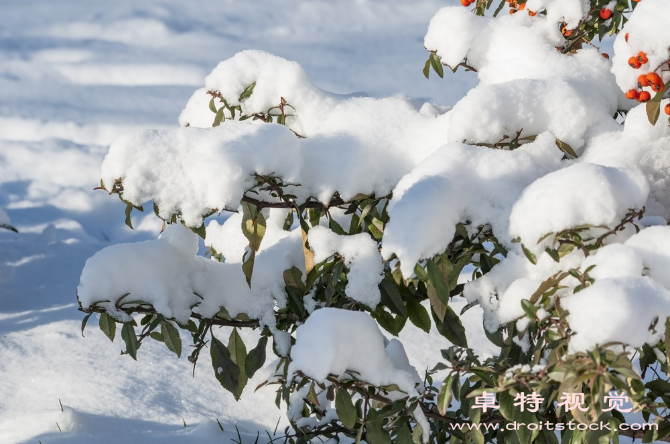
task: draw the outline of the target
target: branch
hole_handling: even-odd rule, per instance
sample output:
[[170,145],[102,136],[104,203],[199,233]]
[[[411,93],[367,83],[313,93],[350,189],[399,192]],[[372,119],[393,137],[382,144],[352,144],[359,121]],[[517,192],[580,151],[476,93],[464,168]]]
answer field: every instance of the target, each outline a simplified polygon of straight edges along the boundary
[[[291,202],[269,202],[261,201],[245,195],[242,197],[241,201],[249,203],[254,205],[260,208],[285,208],[289,209],[291,208],[295,208],[295,203]],[[346,202],[339,198],[336,198],[331,200],[327,205],[317,201],[313,201],[307,202],[299,207],[306,208],[328,208],[332,207],[346,204]]]

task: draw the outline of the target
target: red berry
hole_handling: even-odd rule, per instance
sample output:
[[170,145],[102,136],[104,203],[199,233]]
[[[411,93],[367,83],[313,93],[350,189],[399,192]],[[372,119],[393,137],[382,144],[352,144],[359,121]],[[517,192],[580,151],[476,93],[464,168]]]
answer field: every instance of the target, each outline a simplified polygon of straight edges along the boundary
[[664,87],[665,86],[663,82],[659,82],[661,83],[655,83],[651,85],[651,89],[655,92],[660,92]]
[[628,63],[631,67],[635,69],[639,69],[641,66],[641,64],[637,58],[638,57],[631,57],[630,59],[629,57]]
[[640,52],[637,56],[638,61],[642,64],[644,64],[648,63],[648,59],[646,53],[642,52]]
[[637,98],[639,94],[637,90],[636,89],[632,89],[625,93],[626,98],[631,99],[637,99]]
[[661,78],[657,73],[653,72],[649,73],[646,77],[647,79],[649,84],[651,85],[658,84],[662,84],[663,82]]
[[607,53],[603,53],[602,55],[604,58],[609,60],[610,58],[608,54]]
[[670,115],[670,103],[669,103],[665,106],[664,110],[666,114]]
[[650,93],[646,91],[642,91],[638,96],[638,101],[641,102],[646,102],[650,100],[651,99],[651,95]]
[[638,77],[638,87],[640,88],[649,86],[649,81],[646,74],[645,76],[644,74]]
[[609,9],[603,8],[600,12],[600,17],[604,20],[605,20],[609,19],[612,15],[612,11]]
[[461,4],[466,7],[471,5],[472,2],[469,0],[461,0]]
[[629,33],[626,33],[625,36],[625,41],[628,42],[629,37]]

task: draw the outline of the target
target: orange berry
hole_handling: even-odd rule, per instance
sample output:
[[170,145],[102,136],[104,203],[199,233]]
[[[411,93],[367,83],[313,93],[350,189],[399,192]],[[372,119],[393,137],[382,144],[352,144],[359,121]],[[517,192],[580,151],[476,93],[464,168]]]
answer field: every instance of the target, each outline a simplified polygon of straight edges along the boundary
[[626,33],[625,36],[625,41],[628,42],[629,37],[629,33]]
[[644,74],[638,77],[638,87],[640,88],[649,86],[649,81],[646,74],[645,76]]
[[628,61],[628,63],[631,67],[635,69],[639,69],[641,66],[641,64],[637,57],[630,57]]
[[604,58],[609,60],[610,57],[609,56],[607,53],[603,53],[602,55]]
[[648,63],[648,59],[646,53],[642,52],[640,52],[637,56],[638,61],[642,64],[644,64]]
[[466,7],[470,6],[472,2],[469,0],[461,0],[461,4]]
[[626,98],[631,99],[637,99],[637,98],[639,94],[637,90],[636,89],[632,89],[625,93]]
[[523,4],[519,5],[518,10],[520,11],[525,9],[526,5],[524,2]]
[[662,84],[663,82],[661,78],[657,73],[653,72],[652,72],[646,75],[647,80],[650,85],[658,84]]
[[651,85],[651,89],[655,92],[660,92],[664,87],[665,86],[663,82],[662,81],[659,83],[655,83]]
[[664,110],[666,114],[670,115],[670,103],[669,103],[665,106]]
[[528,10],[528,14],[532,17],[536,16],[536,12],[534,12],[530,10]]
[[651,99],[651,95],[650,93],[646,91],[642,91],[638,96],[638,101],[641,102],[646,102],[650,100]]
[[604,8],[600,11],[600,15],[601,19],[605,20],[609,19],[612,15],[612,11],[609,9]]
[[512,14],[514,14],[518,11],[515,9],[510,9],[509,13]]

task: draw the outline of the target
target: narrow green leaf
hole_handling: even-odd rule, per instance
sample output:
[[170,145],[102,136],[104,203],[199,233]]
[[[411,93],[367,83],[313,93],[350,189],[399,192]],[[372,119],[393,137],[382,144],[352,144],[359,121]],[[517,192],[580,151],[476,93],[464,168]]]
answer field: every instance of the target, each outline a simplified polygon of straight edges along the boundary
[[209,108],[212,112],[216,114],[217,112],[216,106],[215,105],[214,98],[212,98],[209,103]]
[[234,328],[230,335],[228,345],[227,347],[231,357],[232,361],[236,364],[240,371],[238,381],[238,398],[241,396],[242,392],[248,381],[245,368],[247,356],[248,358],[246,347],[241,337],[238,332],[237,328]]
[[405,422],[398,432],[396,436],[395,442],[398,444],[413,444],[411,430],[407,422],[406,424]]
[[254,89],[256,85],[256,82],[254,82],[246,88],[245,89],[240,96],[238,100],[240,102],[250,97],[253,93]]
[[443,304],[448,305],[449,301],[449,292],[448,287],[441,270],[439,266],[432,259],[427,261],[427,267],[428,279],[431,284],[435,289],[437,293],[437,297],[441,300]]
[[535,255],[529,250],[527,249],[523,243],[522,242],[521,246],[524,254],[532,264],[536,265],[537,263],[537,259]]
[[441,62],[439,58],[436,53],[431,53],[430,59],[431,65],[434,70],[438,75],[442,79],[444,75],[443,67]]
[[251,284],[254,264],[255,260],[255,251],[249,251],[248,253],[249,257],[244,256],[243,260],[242,269],[246,279],[249,288],[251,288]]
[[106,313],[102,313],[100,317],[99,324],[100,328],[111,341],[113,341],[115,336],[116,330],[116,321],[110,316]]
[[82,337],[86,337],[84,335],[84,330],[88,321],[91,316],[91,314],[89,314],[83,318],[81,325],[81,331]]
[[423,69],[423,73],[426,78],[429,79],[430,68],[431,64],[431,58],[429,57],[426,61]]
[[421,426],[417,424],[414,428],[412,432],[412,439],[414,444],[423,444],[422,436],[423,434],[423,430]]
[[170,323],[164,320],[160,322],[161,330],[161,335],[168,349],[173,352],[179,357],[181,356],[182,347],[182,343],[181,338],[177,329]]
[[268,341],[268,337],[262,336],[259,341],[256,347],[249,352],[246,358],[244,368],[247,376],[250,380],[254,375],[264,364],[266,360],[266,350]]
[[161,333],[156,331],[154,331],[150,333],[150,337],[155,340],[159,342],[164,342],[164,339]]
[[137,339],[132,323],[124,323],[122,328],[121,335],[126,345],[126,352],[135,360],[137,360],[137,351],[140,345]]
[[453,380],[453,376],[451,373],[443,382],[439,389],[438,394],[437,401],[437,405],[439,413],[444,416],[447,411],[452,398],[452,394],[451,387]]
[[356,423],[357,415],[356,409],[352,401],[351,396],[347,390],[341,387],[337,392],[335,402],[336,411],[339,418],[343,425],[349,429],[353,429]]
[[210,353],[215,376],[224,389],[232,393],[236,400],[239,400],[239,396],[238,383],[240,375],[240,369],[231,359],[230,353],[224,344],[212,335],[212,339],[210,345]]
[[385,276],[379,286],[381,294],[381,300],[383,304],[387,306],[390,310],[399,315],[405,317],[407,316],[402,298],[398,289],[393,280],[386,276]]
[[131,214],[133,207],[133,205],[129,203],[126,204],[125,215],[125,224],[132,230],[133,228],[131,218]]

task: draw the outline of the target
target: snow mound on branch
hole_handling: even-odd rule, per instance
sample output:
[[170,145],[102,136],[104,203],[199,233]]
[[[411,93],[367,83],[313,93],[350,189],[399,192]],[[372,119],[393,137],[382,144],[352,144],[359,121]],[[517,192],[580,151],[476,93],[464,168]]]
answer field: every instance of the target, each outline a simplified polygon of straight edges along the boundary
[[288,370],[289,376],[298,371],[322,383],[330,374],[340,377],[346,377],[347,370],[357,372],[356,377],[377,386],[386,386],[395,384],[404,392],[412,396],[419,394],[416,387],[421,381],[415,369],[410,366],[401,343],[397,341],[388,344],[378,327],[376,322],[369,314],[333,308],[322,308],[314,312],[297,330],[296,342],[291,351],[291,363]]
[[[569,346],[571,352],[586,351],[609,342],[619,342],[635,347],[640,347],[646,343],[653,344],[659,341],[665,333],[665,320],[670,314],[670,293],[649,277],[622,277],[601,279],[585,289],[561,300],[562,307],[570,312],[567,319],[575,334],[571,339]],[[598,316],[592,315],[598,312]]]
[[450,142],[493,143],[522,131],[524,135],[535,135],[548,130],[575,149],[582,147],[589,133],[612,129],[616,126],[611,117],[617,111],[618,97],[614,76],[609,72],[610,64],[595,49],[583,49],[572,55],[563,55],[554,48],[564,42],[557,25],[564,21],[576,25],[588,10],[588,3],[580,0],[559,1],[534,1],[532,8],[547,9],[547,16],[532,17],[524,13],[492,19],[475,15],[461,7],[449,7],[441,9],[432,20],[424,41],[426,48],[436,52],[447,65],[455,67],[466,57],[468,65],[475,68],[481,83],[456,105],[451,115],[448,138]]
[[648,276],[652,278],[669,290],[670,290],[670,275],[667,273],[670,268],[670,227],[666,226],[653,226],[645,229],[628,239],[625,244],[633,249],[641,256],[641,260],[644,266],[647,270]]
[[626,214],[631,209],[638,209],[644,207],[649,191],[649,187],[643,175],[638,171],[611,168],[582,162],[549,174],[537,180],[528,186],[514,206],[510,215],[510,232],[512,236],[521,238],[529,249],[539,251],[544,249],[537,241],[546,234],[585,224],[615,226]]
[[178,224],[172,224],[157,240],[128,244],[119,244],[104,248],[86,261],[77,291],[79,300],[84,309],[99,302],[111,314],[122,318],[122,314],[115,309],[116,302],[127,303],[140,300],[150,304],[160,313],[185,324],[189,318],[192,306],[197,305],[196,311],[206,317],[212,317],[224,306],[232,317],[243,312],[256,319],[271,316],[272,300],[268,298],[252,297],[240,265],[221,263],[198,256],[198,237],[188,229]]
[[[612,71],[621,90],[625,92],[629,90],[638,88],[638,76],[648,73],[656,69],[670,58],[670,12],[670,6],[666,0],[646,0],[643,2],[639,2],[614,42],[615,55],[612,60]],[[649,62],[637,70],[628,65],[629,58],[637,56],[639,52],[644,52],[647,56]],[[667,83],[670,78],[670,74],[666,70],[664,79]],[[655,94],[650,87],[643,88],[654,96]]]
[[289,181],[297,180],[302,162],[299,153],[298,139],[283,126],[235,122],[227,122],[219,127],[210,129],[182,128],[171,130],[143,130],[123,134],[114,141],[102,165],[102,181],[109,190],[117,179],[123,180],[123,198],[138,206],[152,199],[159,208],[159,215],[164,219],[169,219],[171,215],[180,213],[182,219],[188,226],[197,227],[202,225],[203,216],[214,209],[237,208],[245,190],[255,184],[252,174],[267,174],[274,173]]
[[318,226],[311,228],[308,235],[308,240],[310,247],[314,252],[314,259],[315,263],[321,262],[336,253],[344,256],[345,264],[349,269],[347,285],[345,289],[347,296],[364,304],[373,310],[382,299],[378,285],[383,280],[383,264],[381,256],[378,250],[378,244],[366,232],[354,235],[339,235],[324,227]]
[[394,197],[388,208],[390,220],[385,229],[382,252],[383,257],[388,260],[394,253],[401,262],[401,271],[405,277],[411,276],[416,262],[444,251],[453,238],[456,224],[469,219],[476,226],[489,223],[502,242],[511,243],[511,239],[505,235],[508,231],[510,211],[524,188],[540,177],[559,167],[562,154],[555,145],[555,140],[550,133],[539,135],[536,140],[513,151],[493,150],[489,148],[456,144],[446,145],[403,178],[393,192]]

